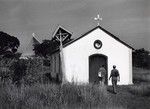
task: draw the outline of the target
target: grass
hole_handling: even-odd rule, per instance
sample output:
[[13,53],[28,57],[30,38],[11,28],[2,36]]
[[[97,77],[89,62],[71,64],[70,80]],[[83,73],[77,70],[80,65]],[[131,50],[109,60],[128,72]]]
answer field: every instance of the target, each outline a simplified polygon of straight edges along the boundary
[[109,97],[106,92],[106,91],[105,87],[100,88],[99,86],[95,85],[96,86],[90,85],[83,85],[67,84],[63,85],[47,84],[36,84],[32,86],[22,86],[19,88],[13,85],[8,83],[7,85],[3,86],[3,84],[0,85],[0,103],[1,109],[45,109],[49,108],[56,109],[65,108],[63,109],[70,108],[74,108],[78,107],[81,108],[85,108],[89,109],[92,107],[98,107],[100,106],[105,108],[107,103],[108,103]]
[[118,86],[117,89],[118,93],[116,94],[115,94],[111,92],[112,88],[111,86],[105,87],[101,87],[97,85],[90,85],[92,84],[86,85],[66,84],[65,85],[47,84],[35,84],[31,86],[25,86],[23,85],[19,88],[14,85],[7,83],[4,84],[6,85],[0,84],[0,109],[100,109],[149,109],[150,103],[149,104],[150,96],[149,94],[150,92],[146,85],[142,86],[138,85],[122,86]]
[[133,80],[135,84],[138,83],[136,84],[143,83],[149,83],[150,81],[150,70],[143,69],[139,68],[134,68],[133,71]]
[[138,68],[134,68],[133,73],[134,82],[135,84],[134,85],[122,86],[118,86],[117,89],[117,94],[112,93],[112,87],[110,86],[105,87],[101,87],[98,85],[85,84],[81,85],[76,85],[75,83],[71,84],[58,85],[54,84],[48,84],[36,83],[31,85],[23,84],[19,87],[18,87],[14,85],[9,81],[5,82],[6,83],[0,82],[0,109],[149,109],[150,105],[150,87],[149,76],[150,74],[149,70],[140,69]]
[[133,86],[128,88],[129,92],[130,92],[135,95],[139,96],[143,96],[150,97],[150,85],[135,85]]

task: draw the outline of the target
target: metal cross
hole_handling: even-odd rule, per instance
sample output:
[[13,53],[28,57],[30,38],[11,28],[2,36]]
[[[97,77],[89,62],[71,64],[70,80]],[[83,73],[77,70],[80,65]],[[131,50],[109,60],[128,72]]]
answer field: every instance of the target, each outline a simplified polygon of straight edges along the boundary
[[61,42],[62,40],[62,42],[67,38],[68,34],[66,33],[61,33],[61,31],[58,32],[60,33],[56,35],[56,38],[58,39],[55,39]]
[[32,33],[32,36],[35,37],[35,33]]
[[97,26],[101,25],[100,24],[100,22],[102,19],[98,13],[97,17],[94,18],[95,21],[97,21]]

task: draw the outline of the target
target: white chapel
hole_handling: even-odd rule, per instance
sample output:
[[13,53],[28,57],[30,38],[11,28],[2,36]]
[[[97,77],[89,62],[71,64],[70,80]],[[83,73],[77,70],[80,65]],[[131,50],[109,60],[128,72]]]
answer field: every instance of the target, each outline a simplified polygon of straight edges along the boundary
[[[79,37],[64,45],[63,46],[63,55],[65,74],[65,79],[69,82],[84,83],[93,83],[98,81],[98,70],[102,64],[103,66],[104,64],[106,71],[107,69],[107,75],[105,83],[108,85],[112,84],[111,83],[108,79],[110,75],[113,65],[116,65],[116,67],[119,71],[120,75],[120,82],[117,84],[124,85],[132,84],[132,52],[133,48],[121,40],[111,33],[106,30],[100,26],[96,26],[96,27]],[[60,66],[60,58],[57,58],[59,54],[57,51],[51,58],[55,60],[52,65],[53,68],[51,72],[60,73],[60,68],[57,67]]]

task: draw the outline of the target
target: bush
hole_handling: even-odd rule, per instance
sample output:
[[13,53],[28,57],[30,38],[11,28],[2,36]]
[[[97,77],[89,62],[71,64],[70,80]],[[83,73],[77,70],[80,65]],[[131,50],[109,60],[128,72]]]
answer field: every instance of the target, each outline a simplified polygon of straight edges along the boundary
[[16,63],[16,59],[12,59],[4,58],[0,60],[0,76],[1,82],[5,83],[6,81],[11,80],[12,80],[13,73],[13,69],[12,71],[11,67],[14,63],[15,61]]
[[22,59],[11,59],[5,58],[0,60],[0,77],[1,81],[5,82],[6,81],[10,80],[15,84],[19,85],[23,83],[23,84],[30,85],[37,83],[41,83],[43,82],[47,83],[53,81],[53,82],[57,82],[58,80],[57,81],[56,77],[52,77],[50,70],[50,66],[44,66],[43,62],[44,64],[43,58],[35,57],[33,59],[29,58],[28,60]]
[[25,84],[26,84],[30,85],[38,82],[42,82],[42,75],[44,74],[43,70],[42,59],[38,58],[33,58],[35,59],[31,59],[27,60],[27,64],[26,67],[27,65],[26,74],[23,78],[24,85]]

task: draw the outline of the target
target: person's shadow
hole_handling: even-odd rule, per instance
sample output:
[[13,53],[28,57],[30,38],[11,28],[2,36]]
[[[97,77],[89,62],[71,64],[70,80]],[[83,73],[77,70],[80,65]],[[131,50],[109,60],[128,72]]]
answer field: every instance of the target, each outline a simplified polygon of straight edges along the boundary
[[112,90],[114,89],[110,86],[108,86],[107,89],[107,91],[113,94],[117,94]]

